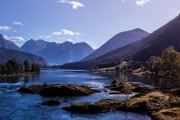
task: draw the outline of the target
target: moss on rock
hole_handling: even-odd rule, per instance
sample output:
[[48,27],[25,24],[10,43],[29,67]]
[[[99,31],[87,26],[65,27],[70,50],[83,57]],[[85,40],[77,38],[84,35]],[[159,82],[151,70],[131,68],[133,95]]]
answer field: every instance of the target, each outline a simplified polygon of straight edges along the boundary
[[152,114],[152,118],[155,120],[180,120],[180,108],[179,107],[176,107],[172,108],[164,109]]
[[44,85],[39,85],[25,86],[21,87],[18,91],[20,92],[27,93],[35,94],[39,94],[43,96],[74,96],[89,95],[93,93],[97,92],[99,91],[89,88],[91,87],[77,85],[73,84],[68,84],[64,85],[60,84],[52,84],[54,85],[49,85],[45,87],[42,86]]

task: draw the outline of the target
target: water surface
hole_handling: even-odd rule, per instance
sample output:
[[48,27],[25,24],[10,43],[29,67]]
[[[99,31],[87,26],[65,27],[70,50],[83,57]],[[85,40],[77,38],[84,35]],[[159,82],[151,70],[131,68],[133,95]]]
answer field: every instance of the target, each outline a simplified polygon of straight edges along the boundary
[[[62,110],[63,106],[69,105],[75,102],[96,102],[101,99],[118,99],[122,100],[125,99],[125,95],[111,95],[107,92],[96,93],[88,96],[78,97],[57,97],[52,99],[61,100],[62,104],[58,106],[47,107],[43,107],[39,106],[42,102],[53,98],[43,97],[39,95],[26,94],[15,92],[19,87],[25,84],[27,85],[38,84],[43,84],[46,82],[49,84],[61,83],[62,84],[74,84],[87,85],[96,89],[104,89],[104,86],[109,85],[113,80],[122,76],[123,75],[117,74],[108,74],[92,73],[87,71],[65,70],[51,69],[49,70],[42,70],[41,75],[37,76],[15,77],[0,77],[0,120],[112,120],[116,119],[121,120],[151,120],[151,118],[146,115],[139,114],[127,112],[112,112],[97,114],[75,114]],[[139,79],[127,74],[129,81],[143,82],[144,80]]]

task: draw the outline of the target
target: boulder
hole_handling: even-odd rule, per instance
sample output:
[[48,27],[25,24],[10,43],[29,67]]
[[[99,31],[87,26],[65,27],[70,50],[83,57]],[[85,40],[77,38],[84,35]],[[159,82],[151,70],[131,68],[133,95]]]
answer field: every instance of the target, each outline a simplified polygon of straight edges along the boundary
[[92,89],[90,87],[78,85],[72,84],[64,84],[66,85],[60,84],[51,84],[53,85],[48,85],[45,87],[42,86],[44,85],[37,85],[27,86],[23,86],[17,91],[19,92],[35,94],[39,94],[43,96],[78,96],[89,95],[99,91]]
[[86,103],[88,102],[82,103],[75,103],[70,106],[67,106],[63,108],[65,110],[77,113],[92,113],[90,114],[97,113],[101,113],[106,112],[113,111],[117,110],[115,109],[119,107],[116,106],[122,105],[121,102],[122,101],[116,100],[108,99],[105,99],[101,100],[99,102],[93,103]]
[[44,88],[40,85],[33,85],[31,86],[22,86],[22,87],[18,89],[18,92],[24,93],[37,94]]
[[40,104],[43,106],[45,106],[58,105],[62,103],[57,100],[49,100],[47,101],[46,101]]
[[40,91],[40,95],[45,96],[78,96],[89,95],[93,93],[97,92],[97,91],[90,88],[86,86],[75,85],[73,84],[62,85],[58,84],[60,85],[56,84],[58,85],[49,85],[48,87],[44,88]]
[[106,86],[106,88],[108,88],[113,91],[117,91],[118,93],[125,94],[131,94],[133,92],[141,92],[152,91],[152,89],[145,86],[141,84],[128,82],[124,82],[115,80],[115,81],[112,82],[110,86]]

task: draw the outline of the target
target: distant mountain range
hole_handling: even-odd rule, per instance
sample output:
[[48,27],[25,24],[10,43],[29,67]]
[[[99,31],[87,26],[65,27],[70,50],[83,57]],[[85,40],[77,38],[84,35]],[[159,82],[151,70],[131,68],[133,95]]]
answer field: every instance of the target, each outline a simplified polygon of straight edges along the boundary
[[120,61],[121,59],[128,60],[132,60],[134,64],[137,63],[144,63],[148,60],[150,56],[159,56],[164,49],[170,46],[174,46],[176,50],[180,51],[180,15],[174,19],[148,36],[147,37],[129,44],[127,45],[114,50],[95,59],[82,62],[78,62],[74,63],[66,64],[63,66],[62,65],[63,68],[80,69],[89,69],[100,64],[105,63],[110,61],[113,62]]
[[16,58],[16,59],[19,63],[23,64],[25,59],[27,59],[31,62],[29,63],[37,63],[41,65],[46,65],[47,63],[43,58],[32,54],[20,51],[19,52],[20,48],[12,42],[8,40],[4,39],[4,38],[0,33],[0,63],[6,63],[9,59]]
[[21,47],[22,52],[23,51],[24,51],[32,53],[42,57],[46,59],[50,65],[61,64],[78,61],[90,54],[94,51],[88,44],[84,42],[80,43],[76,43],[74,44],[70,42],[65,42],[60,44],[58,43],[53,42],[49,42],[42,40],[32,40],[32,39],[28,41]]
[[128,44],[136,41],[148,36],[149,34],[149,33],[141,29],[137,28],[138,29],[134,29],[132,30],[119,33],[113,37],[104,44],[98,49],[94,52],[82,60],[83,61],[91,60],[101,56],[111,51],[124,46]]

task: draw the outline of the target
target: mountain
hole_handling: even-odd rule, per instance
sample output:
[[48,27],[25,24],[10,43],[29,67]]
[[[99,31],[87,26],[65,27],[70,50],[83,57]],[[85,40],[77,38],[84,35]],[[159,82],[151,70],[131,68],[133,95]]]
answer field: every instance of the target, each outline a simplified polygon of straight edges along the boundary
[[112,51],[104,55],[92,60],[81,62],[74,63],[63,65],[65,66],[61,66],[65,68],[84,69],[91,69],[89,68],[99,65],[97,64],[108,63],[109,61],[113,62],[116,62],[122,60],[120,59],[131,60],[135,65],[135,63],[139,63],[143,64],[148,60],[150,56],[160,56],[163,50],[168,47],[170,46],[174,46],[174,48],[178,51],[180,51],[180,15],[157,30],[155,31],[147,37],[140,40],[132,43],[125,46]]
[[19,47],[15,44],[12,42],[8,40],[4,39],[4,38],[0,33],[0,47],[5,48],[17,50],[19,50]]
[[0,48],[0,63],[5,63],[9,60],[13,58],[15,58],[19,63],[24,64],[24,60],[27,59],[28,59],[30,63],[34,63],[33,62],[37,64],[44,65],[48,64],[47,63],[43,58],[29,53],[23,52],[18,50],[14,50],[5,48]]
[[32,40],[27,41],[21,48],[21,50],[35,54],[40,56],[46,59],[50,65],[58,64],[62,64],[72,62],[78,61],[85,57],[93,52],[93,50],[88,44],[84,42],[80,43],[76,43],[74,44],[70,42],[65,42],[60,44],[53,42],[49,42],[42,40],[35,40],[37,41],[30,39]]
[[94,52],[82,60],[83,61],[94,59],[107,53],[111,51],[124,46],[128,44],[136,41],[148,36],[149,34],[149,33],[141,29],[137,28],[132,30],[119,33],[113,37],[104,44],[98,49]]

